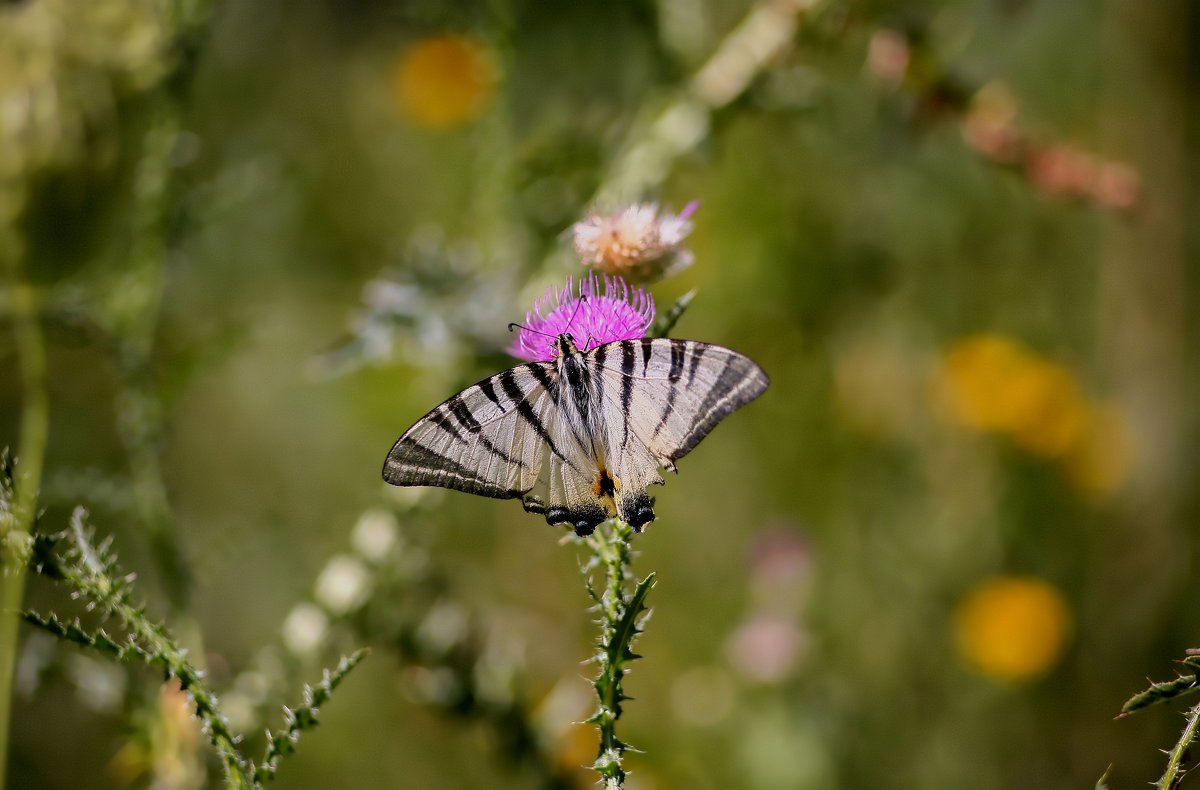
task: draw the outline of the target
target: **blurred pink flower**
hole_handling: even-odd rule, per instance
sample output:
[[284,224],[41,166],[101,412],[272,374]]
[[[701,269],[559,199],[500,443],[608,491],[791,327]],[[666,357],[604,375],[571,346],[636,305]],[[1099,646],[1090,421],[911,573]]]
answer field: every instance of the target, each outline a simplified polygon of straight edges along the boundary
[[1027,171],[1032,182],[1037,186],[1050,193],[1064,195],[1070,197],[1086,197],[1091,194],[1097,175],[1097,164],[1094,156],[1079,148],[1071,145],[1056,144],[1032,150],[1027,163]]
[[875,32],[870,39],[866,63],[867,70],[880,81],[892,87],[899,85],[907,73],[910,61],[910,51],[908,39],[903,33],[888,29],[882,29]]
[[560,334],[570,333],[581,350],[587,350],[610,342],[643,337],[655,316],[654,298],[643,290],[629,286],[621,277],[591,275],[577,283],[569,276],[562,290],[551,286],[527,314],[525,322],[508,352],[516,357],[532,361],[552,361],[555,357],[554,339]]
[[763,683],[774,683],[785,679],[796,666],[805,642],[804,635],[799,626],[791,619],[770,615],[756,615],[747,620],[732,633],[727,646],[727,653],[732,667],[750,680]]
[[807,541],[796,532],[796,528],[786,523],[769,527],[756,536],[751,551],[751,568],[754,580],[772,588],[792,587],[803,581],[808,574],[811,563],[811,550]]
[[1095,199],[1102,205],[1119,210],[1127,210],[1133,208],[1140,199],[1142,188],[1140,176],[1132,167],[1118,162],[1108,162],[1100,166],[1094,188]]

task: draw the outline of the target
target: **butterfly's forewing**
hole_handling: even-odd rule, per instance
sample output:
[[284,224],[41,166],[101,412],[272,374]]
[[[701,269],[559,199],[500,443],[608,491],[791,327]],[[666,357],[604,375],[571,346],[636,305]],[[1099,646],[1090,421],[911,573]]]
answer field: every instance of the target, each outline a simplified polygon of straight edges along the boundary
[[396,486],[439,486],[496,498],[524,497],[545,477],[546,453],[549,448],[547,418],[552,415],[553,404],[542,382],[554,372],[551,366],[534,363],[513,368],[476,383],[432,410],[401,436],[389,453],[383,469],[383,480]]
[[[758,397],[768,386],[769,380],[760,367],[744,355],[722,347],[698,342],[663,338],[622,341],[603,346],[589,353],[591,363],[603,378],[610,423],[625,426],[654,459],[668,468],[689,452],[727,415]],[[623,457],[636,458],[625,438]]]
[[597,471],[590,444],[585,448],[579,440],[587,432],[570,422],[570,404],[560,405],[559,378],[552,364],[533,363],[522,365],[478,382],[432,410],[401,436],[388,455],[383,472],[384,481],[398,486],[438,486],[496,498],[521,498],[527,511],[543,514],[550,524],[569,523],[586,532],[609,516],[603,502],[591,486]]

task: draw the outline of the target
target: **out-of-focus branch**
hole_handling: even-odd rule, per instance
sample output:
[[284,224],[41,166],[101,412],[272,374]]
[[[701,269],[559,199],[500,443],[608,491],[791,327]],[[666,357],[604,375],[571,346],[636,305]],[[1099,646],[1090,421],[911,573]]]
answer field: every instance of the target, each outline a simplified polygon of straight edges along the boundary
[[973,85],[944,65],[922,41],[923,36],[912,37],[894,29],[882,28],[873,33],[867,49],[865,72],[884,89],[901,92],[912,99],[919,120],[940,116],[952,118],[960,127],[966,144],[986,161],[1019,174],[1034,188],[1050,196],[1087,202],[1114,211],[1132,211],[1141,202],[1141,177],[1134,168],[1123,162],[1107,159],[1072,143],[1039,137],[1021,126],[1019,101],[1001,81]]
[[712,114],[744,93],[754,80],[792,41],[804,13],[817,10],[825,0],[764,0],[753,7],[744,19],[723,40],[711,57],[701,66],[688,84],[644,125],[635,126],[623,151],[616,159],[594,198],[596,203],[619,203],[636,199],[658,187],[679,158],[699,145],[709,135]]
[[0,250],[0,257],[5,258],[10,289],[10,313],[17,342],[21,380],[22,406],[17,460],[14,474],[11,509],[0,507],[0,790],[4,788],[11,715],[12,687],[17,648],[17,624],[23,596],[26,560],[32,540],[43,463],[49,428],[49,409],[46,388],[46,364],[44,343],[37,316],[37,301],[32,286],[24,281],[18,257],[7,255],[11,250]]

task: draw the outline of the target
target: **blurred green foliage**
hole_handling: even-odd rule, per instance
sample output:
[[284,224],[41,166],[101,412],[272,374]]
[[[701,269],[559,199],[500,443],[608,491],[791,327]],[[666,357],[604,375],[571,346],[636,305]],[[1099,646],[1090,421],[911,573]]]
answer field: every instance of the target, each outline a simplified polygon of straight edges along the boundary
[[[0,5],[0,444],[16,447],[23,403],[13,308],[17,277],[33,285],[48,350],[50,431],[41,489],[42,524],[58,530],[81,503],[118,548],[155,617],[167,618],[228,704],[272,711],[333,652],[375,646],[277,776],[278,787],[520,787],[587,782],[595,750],[590,691],[578,664],[594,640],[574,549],[514,504],[432,492],[415,505],[381,489],[378,468],[396,435],[451,392],[507,365],[505,323],[521,318],[533,295],[572,272],[567,234],[598,192],[613,201],[701,202],[691,243],[697,264],[654,288],[661,312],[693,287],[699,292],[672,334],[729,345],[753,357],[773,378],[766,396],[728,420],[657,494],[659,521],[635,540],[637,576],[658,575],[621,725],[631,788],[1081,787],[1137,787],[1159,776],[1182,722],[1163,706],[1114,721],[1124,701],[1200,641],[1196,563],[1197,294],[1195,11],[1184,0],[871,2],[638,2],[353,3],[225,0],[214,6],[179,0],[21,0]],[[145,673],[114,671],[22,629],[8,771],[9,787],[201,786],[197,749]],[[740,61],[703,69],[748,17],[754,46],[785,32],[725,100],[712,98]],[[398,514],[404,549],[367,564],[355,523],[380,506]],[[319,583],[353,545],[375,597],[348,604]],[[25,599],[34,610],[73,612],[61,590],[31,577]],[[326,617],[329,644],[306,653],[295,634]]]

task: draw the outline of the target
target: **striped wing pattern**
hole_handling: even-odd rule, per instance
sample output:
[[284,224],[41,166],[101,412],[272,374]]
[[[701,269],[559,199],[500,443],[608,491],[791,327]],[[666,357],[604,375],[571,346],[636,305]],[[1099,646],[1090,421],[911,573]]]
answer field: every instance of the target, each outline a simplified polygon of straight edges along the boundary
[[620,394],[608,403],[611,423],[627,426],[629,431],[620,431],[622,446],[628,446],[629,438],[634,437],[667,469],[689,452],[727,415],[761,395],[769,384],[769,379],[759,366],[743,355],[723,347],[699,342],[664,338],[626,341],[601,347],[590,353],[594,366],[599,369],[607,390]]
[[553,441],[546,428],[552,403],[543,383],[553,376],[553,366],[541,362],[519,366],[478,382],[433,409],[401,436],[388,454],[383,471],[384,481],[399,486],[438,486],[496,498],[519,497],[534,488],[543,474],[544,458]]
[[769,384],[766,374],[747,357],[719,346],[674,339],[638,339],[611,343],[580,353],[569,336],[561,336],[557,361],[522,365],[475,384],[432,410],[397,441],[384,464],[384,480],[395,485],[436,485],[497,498],[521,498],[527,511],[543,514],[550,524],[571,523],[579,534],[589,534],[599,523],[615,514],[638,529],[655,518],[647,486],[664,482],[658,468],[675,469],[675,462],[693,449],[725,416],[759,396]]

